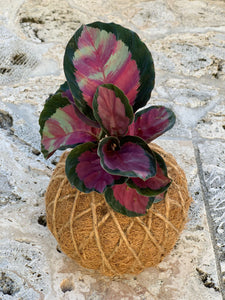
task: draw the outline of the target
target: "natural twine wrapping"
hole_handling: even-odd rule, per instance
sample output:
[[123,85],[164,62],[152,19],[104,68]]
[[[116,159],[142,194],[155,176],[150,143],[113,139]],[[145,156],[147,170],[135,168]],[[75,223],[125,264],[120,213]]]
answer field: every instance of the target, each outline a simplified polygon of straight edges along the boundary
[[151,143],[150,147],[156,151],[164,157],[167,167],[169,176],[173,181],[168,190],[167,195],[165,200],[153,205],[145,216],[139,217],[127,217],[114,211],[106,202],[103,195],[93,192],[89,194],[81,193],[70,185],[65,174],[65,162],[68,152],[63,154],[53,174],[46,193],[46,200],[47,222],[49,228],[58,242],[63,252],[83,266],[87,268],[99,270],[102,274],[110,276],[118,275],[126,273],[133,274],[139,274],[144,268],[157,265],[171,250],[174,246],[186,222],[189,205],[192,200],[189,196],[185,174],[176,162],[172,155],[168,154],[157,145]]

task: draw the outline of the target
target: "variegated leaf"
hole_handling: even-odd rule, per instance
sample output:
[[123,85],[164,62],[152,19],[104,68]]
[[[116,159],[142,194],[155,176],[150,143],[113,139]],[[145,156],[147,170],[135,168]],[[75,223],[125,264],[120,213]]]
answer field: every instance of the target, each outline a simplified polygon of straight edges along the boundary
[[174,126],[176,118],[174,113],[169,109],[163,106],[151,106],[147,108],[139,111],[135,114],[135,121],[130,125],[129,129],[128,134],[138,136],[145,140],[148,143],[155,139]]
[[41,114],[39,119],[40,127],[40,131],[41,135],[42,151],[45,157],[49,157],[58,149],[65,149],[71,147],[73,147],[78,144],[87,142],[92,141],[97,141],[100,132],[99,128],[92,127],[83,122],[77,115],[74,109],[74,105],[70,103],[68,99],[61,96],[63,95],[59,93],[52,96],[46,103],[44,109]]
[[126,136],[120,139],[112,137],[107,137],[101,140],[98,147],[98,154],[101,159],[101,164],[104,169],[111,174],[124,176],[131,177],[137,177],[141,178],[145,180],[156,175],[156,161],[155,157],[153,153],[145,142],[141,139],[137,137]]
[[155,197],[147,197],[139,194],[135,189],[128,187],[126,183],[122,183],[124,184],[114,186],[107,189],[105,193],[105,198],[108,204],[116,211],[127,216],[133,217],[142,215],[146,214],[148,208],[153,204],[154,198]]
[[125,181],[126,179],[125,177],[115,176],[108,173],[101,167],[100,163],[100,159],[97,153],[97,145],[91,142],[76,146],[70,153],[67,158],[66,163],[66,173],[70,183],[76,187],[81,191],[87,193],[94,191],[101,193],[108,187],[114,184],[120,183]]
[[127,133],[129,124],[132,122],[134,117],[133,110],[129,103],[127,98],[122,91],[115,86],[111,84],[107,84],[98,87],[96,92],[93,103],[94,115],[96,119],[101,126],[108,135],[113,136],[122,136]]
[[145,44],[141,42],[138,36],[133,32],[119,25],[112,23],[108,23],[95,22],[79,28],[67,45],[64,60],[64,69],[66,77],[77,105],[81,111],[89,117],[93,119],[92,109],[92,104],[94,95],[98,86],[104,84],[110,83],[115,85],[122,90],[128,99],[130,104],[134,107],[134,111],[146,104],[149,98],[154,85],[154,67],[151,55]]

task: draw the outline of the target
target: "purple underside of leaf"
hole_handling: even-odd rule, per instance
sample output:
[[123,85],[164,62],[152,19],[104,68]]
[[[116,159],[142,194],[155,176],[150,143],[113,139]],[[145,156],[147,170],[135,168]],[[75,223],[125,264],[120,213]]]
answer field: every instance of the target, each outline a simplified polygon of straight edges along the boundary
[[169,109],[162,106],[153,106],[136,113],[136,115],[135,122],[130,125],[128,132],[129,135],[133,135],[138,136],[145,140],[148,143],[155,139],[168,130],[173,127],[173,126],[175,122],[175,116],[173,112]]
[[115,186],[112,187],[113,193],[114,196],[116,200],[128,210],[131,211],[141,214],[142,214],[146,213],[146,209],[148,205],[149,201],[149,198],[145,196],[138,194],[136,190],[129,187],[128,187],[125,182],[124,184]]
[[154,157],[152,153],[149,149],[147,145],[143,145],[143,141],[136,137],[126,137],[120,140],[124,142],[120,144],[113,138],[106,138],[101,141],[98,154],[100,155],[101,159],[101,163],[104,169],[108,172],[112,174],[118,174],[122,176],[135,177],[139,177],[143,179],[146,179],[155,175],[156,173],[156,162]]
[[165,174],[164,170],[160,167],[159,163],[157,161],[157,172],[155,176],[150,178],[146,180],[145,181],[139,178],[130,178],[127,184],[131,187],[137,189],[138,192],[146,196],[154,196],[158,194],[156,193],[160,193],[164,190],[168,188],[171,182],[170,178],[168,178]]
[[121,136],[125,135],[128,130],[128,125],[132,122],[133,118],[133,109],[129,104],[128,100],[121,90],[116,87],[112,85],[105,85],[98,87],[97,92],[96,92],[93,104],[94,114],[97,120],[105,130],[110,136]]
[[68,89],[62,92],[62,97],[63,97],[67,98],[70,102],[70,103],[75,105],[75,104],[71,91]]
[[115,176],[108,173],[101,167],[100,163],[100,159],[97,153],[97,146],[91,143],[87,143],[82,145],[77,146],[74,150],[71,151],[71,155],[69,159],[67,168],[71,170],[74,166],[72,177],[68,177],[73,178],[71,182],[73,184],[79,189],[84,192],[96,191],[101,193],[109,186],[116,183],[120,178],[119,176]]
[[62,108],[58,108],[54,114],[45,122],[42,134],[42,143],[45,149],[50,153],[62,147],[83,143],[91,141],[96,141],[98,136],[100,132],[100,129],[88,126],[87,124],[81,121],[75,113],[74,106],[71,104]]
[[120,40],[116,40],[115,34],[106,32],[105,30],[84,26],[78,41],[78,50],[75,51],[73,61],[75,69],[75,77],[78,85],[83,94],[84,99],[92,109],[92,103],[94,95],[98,86],[103,84],[110,83],[115,85],[121,89],[127,97],[131,106],[134,102],[138,91],[140,77],[136,62],[131,57],[128,47]]
[[87,188],[91,189],[93,188],[101,193],[102,193],[107,185],[111,185],[112,184],[114,180],[112,175],[105,172],[100,165],[100,160],[98,156],[97,155],[97,149],[95,152],[87,151],[82,154],[79,158],[79,163],[76,168],[76,171],[80,180],[82,180],[87,187]]
[[130,179],[134,182],[135,185],[140,187],[141,188],[149,188],[156,191],[168,185],[171,181],[169,178],[163,175],[161,177],[158,173],[157,175],[153,177],[146,180],[147,181],[142,180],[139,178],[134,178]]

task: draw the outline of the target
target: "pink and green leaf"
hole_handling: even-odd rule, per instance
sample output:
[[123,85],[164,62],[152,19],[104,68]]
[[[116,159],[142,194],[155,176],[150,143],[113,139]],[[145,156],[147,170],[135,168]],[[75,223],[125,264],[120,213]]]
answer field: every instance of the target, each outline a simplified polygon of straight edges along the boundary
[[135,114],[135,121],[130,125],[129,129],[128,134],[138,136],[145,140],[148,143],[155,139],[174,126],[176,118],[174,113],[169,109],[163,106],[151,106],[147,108],[139,111]]
[[92,127],[83,122],[77,115],[74,109],[74,105],[70,103],[68,99],[61,96],[63,95],[59,93],[52,96],[46,103],[44,109],[41,114],[39,119],[42,147],[42,151],[45,157],[49,157],[58,149],[62,150],[76,145],[81,143],[85,143],[91,141],[97,141],[100,132],[99,128]]
[[130,177],[137,177],[141,178],[145,180],[156,175],[156,160],[154,155],[152,151],[145,142],[141,139],[137,137],[130,136],[126,136],[120,139],[113,137],[107,137],[101,140],[98,147],[98,154],[101,159],[100,161],[102,166],[105,170],[111,174]]
[[74,105],[74,109],[77,116],[85,123],[90,126],[99,128],[100,127],[96,120],[92,120],[90,119],[79,110],[75,104],[75,102],[72,94],[70,90],[67,82],[64,83],[64,84],[60,86],[60,87],[55,94],[60,93],[62,93],[61,94],[63,98],[67,98],[70,102],[70,103]]
[[126,179],[125,177],[115,176],[108,173],[101,167],[100,163],[100,159],[97,153],[97,144],[89,142],[81,145],[76,146],[70,153],[67,158],[66,163],[66,174],[71,184],[81,191],[87,193],[94,191],[101,193],[103,193],[107,187],[115,184],[124,182]]
[[136,189],[139,194],[146,196],[153,197],[151,196],[156,196],[162,193],[168,189],[171,183],[171,179],[167,176],[167,170],[166,165],[162,157],[157,153],[153,151],[157,162],[156,163],[157,168],[156,171],[156,175],[146,180],[145,181],[139,178],[129,178],[127,182],[127,185],[132,188]]
[[66,77],[78,107],[84,114],[93,119],[92,110],[92,104],[94,95],[98,86],[104,84],[110,83],[115,85],[123,91],[129,101],[130,105],[134,106],[134,111],[146,104],[150,97],[151,91],[154,85],[154,67],[151,55],[145,44],[141,42],[138,36],[134,32],[113,23],[108,24],[99,22],[95,22],[85,26],[81,26],[68,43],[64,58],[64,68]]
[[105,198],[108,204],[116,211],[127,216],[132,217],[144,215],[153,203],[154,201],[154,197],[147,197],[139,194],[135,189],[128,187],[126,183],[122,183],[124,184],[114,186],[107,189],[105,193]]
[[105,84],[107,85],[102,85],[98,87],[94,98],[93,105],[93,109],[95,118],[104,130],[107,135],[114,136],[122,136],[126,134],[128,130],[128,126],[132,123],[134,116],[132,106],[131,107],[127,98],[121,90],[115,86],[111,84]]

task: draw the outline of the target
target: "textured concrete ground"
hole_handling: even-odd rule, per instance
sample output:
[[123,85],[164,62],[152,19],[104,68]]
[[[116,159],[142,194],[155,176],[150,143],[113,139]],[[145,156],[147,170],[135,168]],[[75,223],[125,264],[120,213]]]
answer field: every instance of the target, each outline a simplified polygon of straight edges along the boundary
[[[82,299],[151,299],[187,300],[191,299],[214,300],[225,299],[225,83],[225,2],[204,0],[157,0],[153,1],[129,0],[82,0],[0,0],[0,178],[0,300],[19,299],[23,300]],[[176,126],[162,138],[156,141],[167,151],[173,153],[179,163],[184,169],[188,179],[190,192],[194,200],[191,206],[188,223],[173,251],[158,267],[147,269],[137,276],[128,276],[110,279],[80,267],[57,250],[57,244],[45,225],[44,193],[58,157],[45,161],[40,153],[40,143],[38,119],[45,100],[64,80],[62,65],[64,47],[72,34],[82,24],[98,20],[106,22],[114,21],[137,32],[147,45],[152,53],[156,69],[156,84],[150,104],[162,104],[172,108],[177,116]]]

